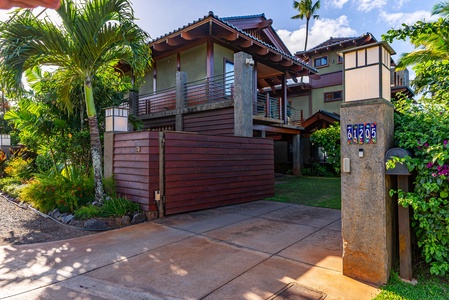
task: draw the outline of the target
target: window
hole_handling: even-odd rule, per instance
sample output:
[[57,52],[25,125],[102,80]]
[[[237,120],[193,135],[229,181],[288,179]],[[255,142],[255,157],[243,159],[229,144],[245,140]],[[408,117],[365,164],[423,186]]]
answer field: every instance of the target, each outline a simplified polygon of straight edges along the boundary
[[343,57],[339,55],[337,56],[338,58],[338,62],[340,65],[343,61]]
[[321,57],[314,59],[314,66],[317,67],[323,67],[328,65],[328,61],[327,56],[322,56],[324,57]]
[[334,101],[342,100],[342,91],[334,91],[336,92],[332,92],[326,93],[324,95],[324,100],[325,102]]
[[232,61],[225,59],[224,63],[225,81],[224,79],[225,89],[225,95],[227,96],[231,96],[233,93],[234,80],[234,76],[232,72],[234,71],[234,64]]

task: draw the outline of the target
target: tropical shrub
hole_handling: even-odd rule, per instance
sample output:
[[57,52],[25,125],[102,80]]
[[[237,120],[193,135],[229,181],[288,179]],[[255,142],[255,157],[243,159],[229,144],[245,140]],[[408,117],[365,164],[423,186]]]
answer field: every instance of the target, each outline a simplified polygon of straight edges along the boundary
[[449,274],[449,109],[448,105],[440,104],[424,103],[416,104],[413,100],[400,99],[396,102],[395,125],[395,139],[398,147],[409,149],[414,156],[403,159],[396,159],[392,161],[405,162],[410,170],[415,171],[414,192],[392,191],[391,194],[398,193],[399,203],[405,207],[411,206],[413,210],[413,217],[412,224],[416,232],[418,244],[427,263],[431,264],[430,273],[438,275]]
[[52,175],[36,175],[34,179],[29,181],[27,185],[20,191],[20,199],[30,203],[37,209],[46,213],[47,213],[57,207],[62,212],[72,212],[84,205],[93,201],[93,177],[80,176],[75,179],[65,177],[59,174],[55,175],[51,174]]
[[139,204],[131,201],[123,197],[114,196],[104,202],[103,206],[91,205],[87,205],[80,208],[75,211],[74,216],[79,219],[87,219],[97,217],[120,217],[130,213],[139,212],[141,211]]
[[334,168],[335,173],[339,174],[341,166],[340,149],[340,126],[338,122],[331,125],[327,128],[321,129],[316,131],[310,136],[310,140],[313,144],[323,148],[327,155],[326,162],[330,164]]

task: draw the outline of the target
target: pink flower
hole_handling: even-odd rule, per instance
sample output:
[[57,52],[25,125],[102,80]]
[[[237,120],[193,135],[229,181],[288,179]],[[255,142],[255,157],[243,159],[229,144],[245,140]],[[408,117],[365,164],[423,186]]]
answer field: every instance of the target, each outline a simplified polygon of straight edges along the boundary
[[433,163],[431,162],[429,162],[426,166],[426,168],[430,169],[431,168],[433,167]]

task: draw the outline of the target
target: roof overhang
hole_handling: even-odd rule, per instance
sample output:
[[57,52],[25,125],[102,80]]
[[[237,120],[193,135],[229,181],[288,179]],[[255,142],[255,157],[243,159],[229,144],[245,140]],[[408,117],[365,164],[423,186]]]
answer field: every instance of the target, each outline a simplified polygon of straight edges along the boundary
[[295,57],[276,48],[254,37],[240,29],[220,19],[210,14],[205,17],[165,35],[149,43],[154,59],[179,51],[179,48],[188,47],[190,44],[210,38],[229,47],[235,51],[243,51],[252,55],[256,61],[287,75],[287,78],[292,78],[296,79],[297,77],[315,75],[318,71],[304,63]]

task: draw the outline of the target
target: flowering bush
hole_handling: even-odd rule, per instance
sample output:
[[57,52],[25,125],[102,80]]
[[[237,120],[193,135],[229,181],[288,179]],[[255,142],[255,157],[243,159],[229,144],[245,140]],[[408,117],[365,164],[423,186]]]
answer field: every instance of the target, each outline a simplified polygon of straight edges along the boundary
[[418,240],[418,245],[422,250],[422,255],[431,266],[430,273],[438,275],[449,274],[449,143],[449,106],[442,104],[423,103],[417,104],[410,100],[400,99],[395,104],[396,108],[395,121],[395,140],[398,146],[412,151],[413,157],[394,160],[405,162],[410,170],[414,170],[416,175],[414,182],[414,191],[406,193],[402,191],[392,191],[391,194],[398,193],[399,203],[405,207],[411,206],[413,210],[413,217],[412,224],[415,229]]

